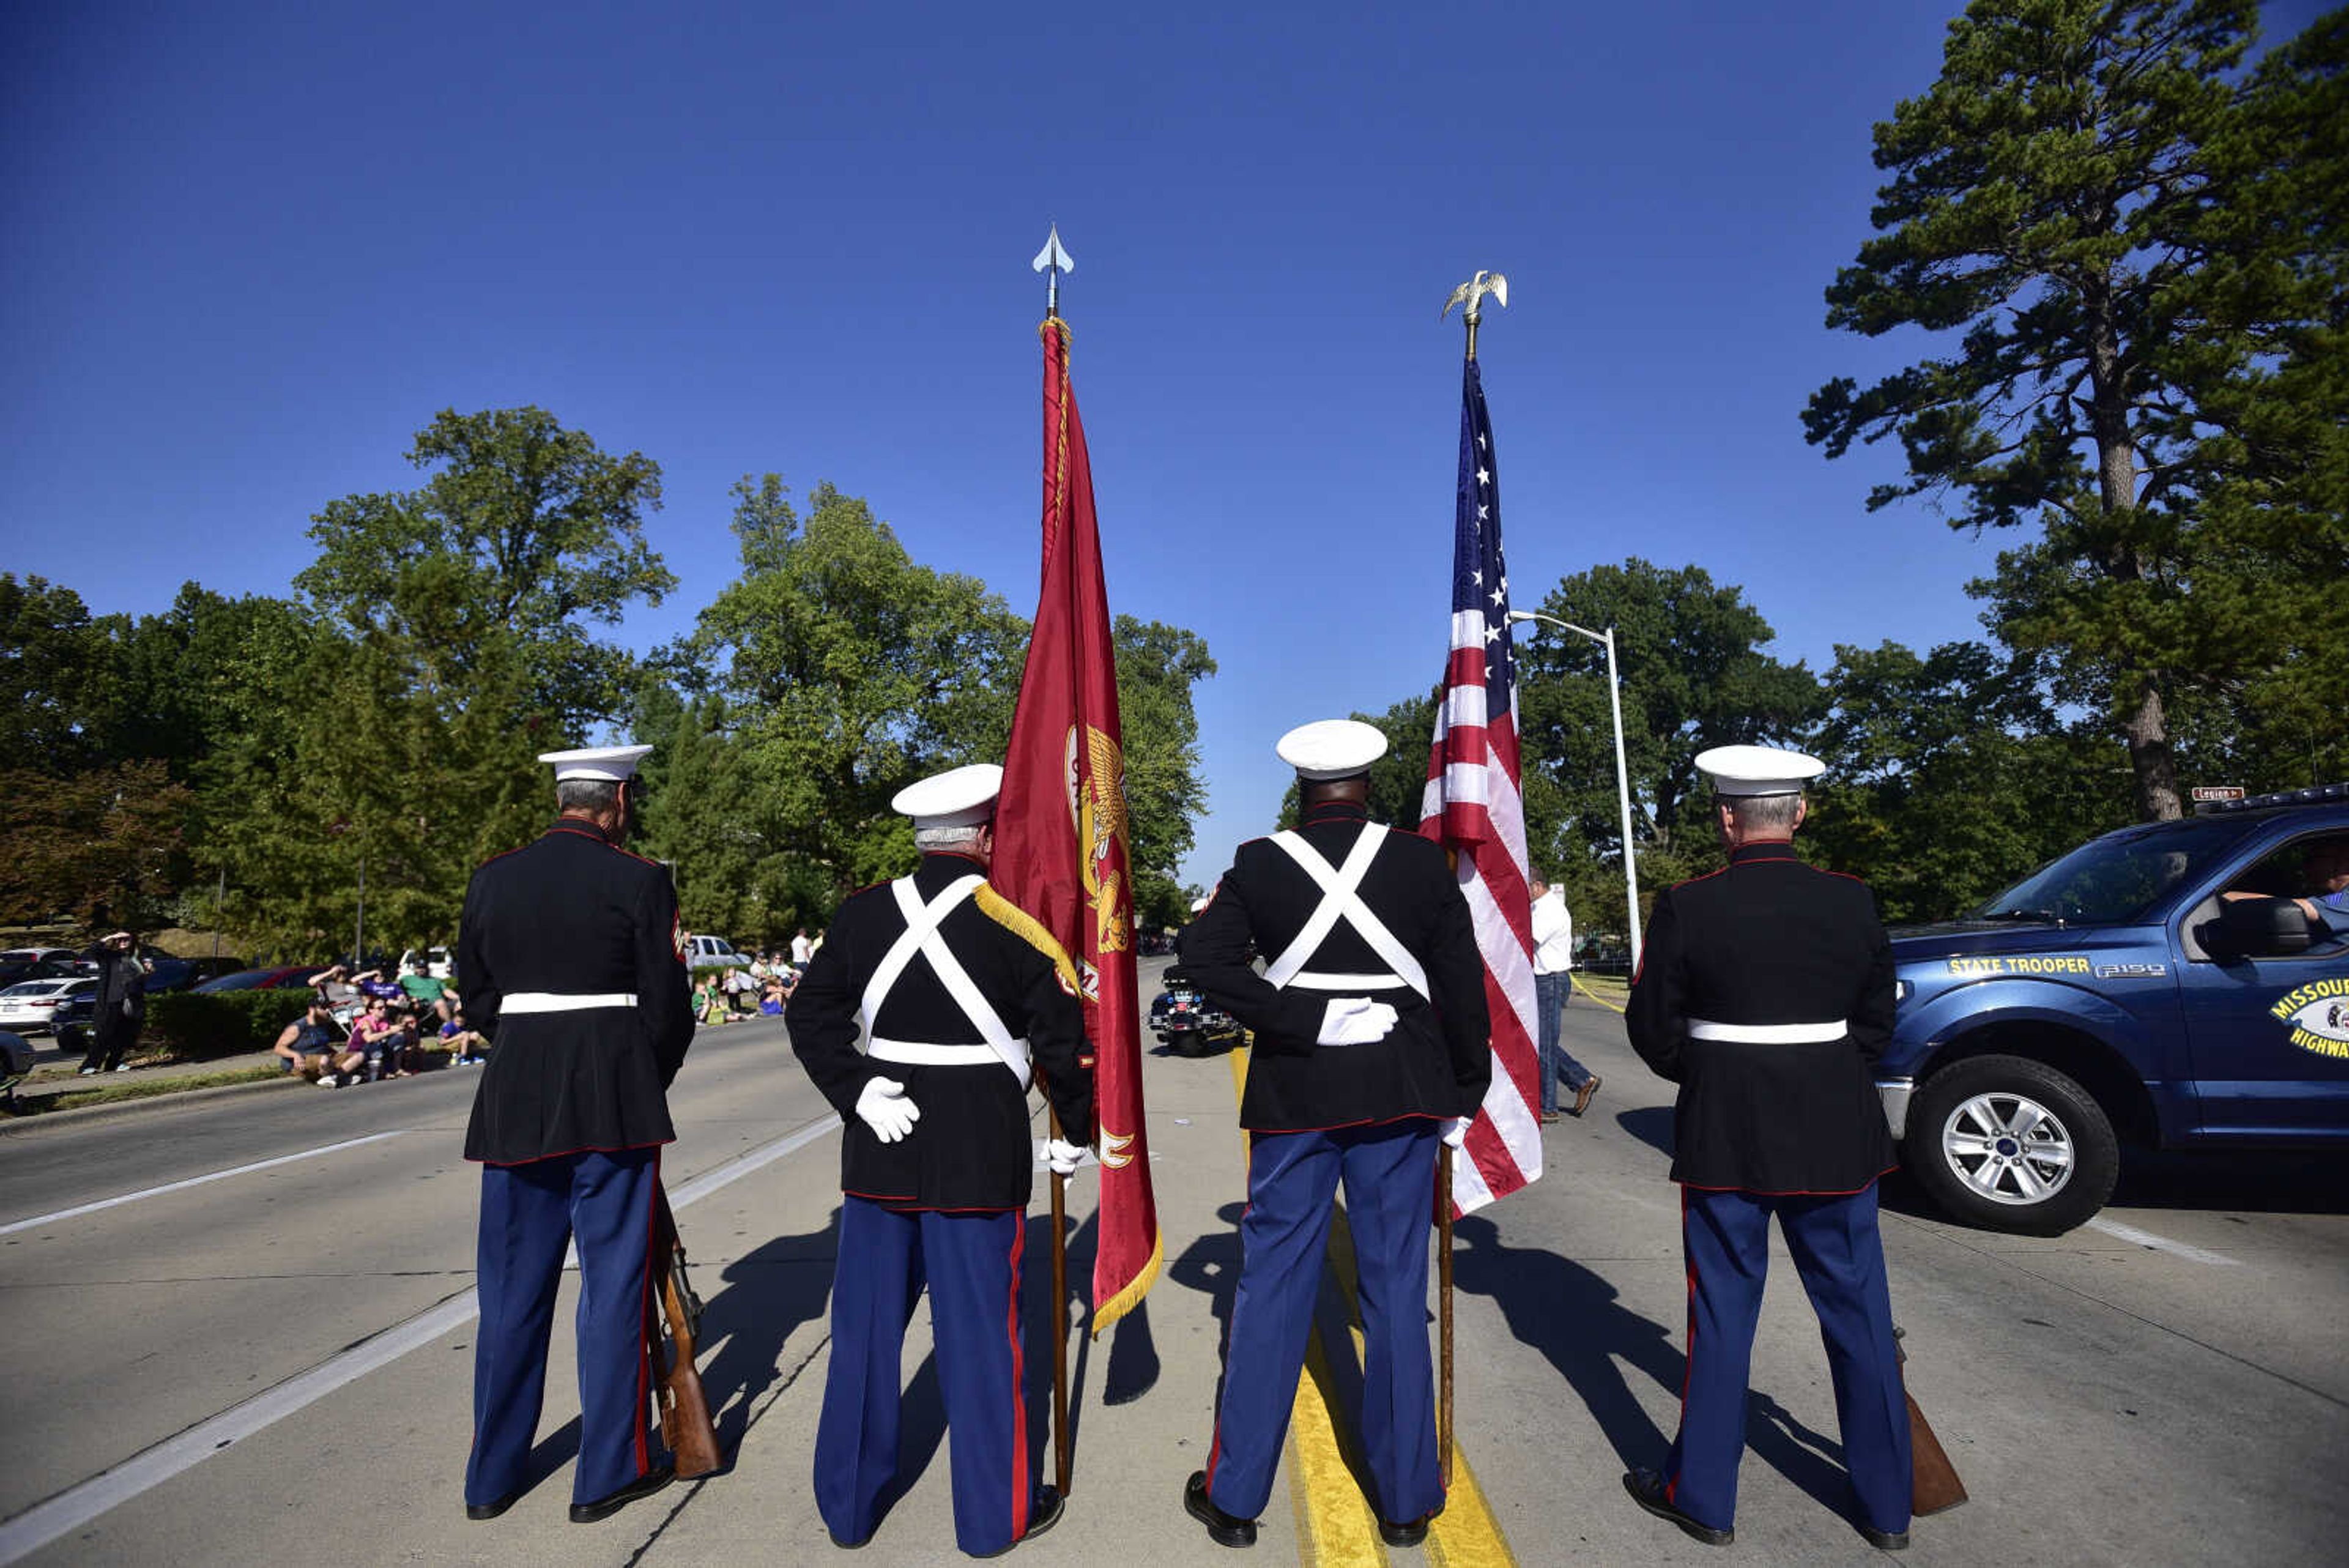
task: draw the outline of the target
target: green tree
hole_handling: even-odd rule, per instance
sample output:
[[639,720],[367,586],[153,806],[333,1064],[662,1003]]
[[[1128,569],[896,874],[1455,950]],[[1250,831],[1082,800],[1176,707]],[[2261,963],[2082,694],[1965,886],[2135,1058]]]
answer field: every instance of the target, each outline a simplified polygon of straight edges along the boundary
[[[2271,491],[2324,452],[2339,459],[2339,432],[2297,406],[2308,380],[2339,381],[2339,186],[2309,220],[2300,177],[2263,174],[2259,157],[2330,146],[2339,169],[2338,73],[2338,21],[2322,25],[2332,43],[2238,81],[2257,19],[2254,0],[1977,0],[1950,28],[1940,78],[1876,129],[1876,165],[1891,172],[1872,216],[1877,234],[1827,290],[1827,325],[1873,337],[1909,326],[1951,336],[1947,348],[1863,389],[1841,378],[1814,394],[1803,417],[1808,439],[1837,457],[1854,441],[1899,437],[1908,475],[1870,493],[1871,510],[1921,493],[1950,503],[1959,528],[2039,526],[2038,539],[2002,555],[1995,576],[1976,586],[1996,635],[2019,650],[2048,657],[2067,689],[2127,744],[2137,810],[2150,819],[2181,810],[2172,712],[2183,691],[2270,682],[2294,632],[2292,608],[2257,588],[2282,579]],[[2319,512],[2338,518],[2339,486],[2316,496]]]
[[[745,571],[700,614],[694,631],[667,654],[667,665],[725,701],[729,736],[740,745],[740,806],[775,853],[792,861],[823,901],[776,911],[778,927],[819,921],[848,890],[907,868],[914,858],[909,827],[887,809],[888,799],[907,783],[940,767],[1000,757],[1024,649],[1024,623],[977,579],[920,566],[864,502],[819,483],[803,521],[777,474],[737,483],[735,530]],[[690,844],[678,845],[680,881],[696,877]]]
[[[1713,745],[1790,742],[1802,733],[1821,707],[1818,682],[1802,662],[1784,663],[1764,651],[1775,633],[1736,587],[1717,585],[1701,566],[1665,569],[1636,557],[1564,578],[1541,603],[1540,612],[1595,630],[1614,628],[1633,818],[1642,893],[1718,863],[1695,757]],[[1619,868],[1622,836],[1605,650],[1587,639],[1534,624],[1517,628],[1520,731],[1526,775],[1529,853],[1557,867],[1572,898],[1576,883],[1566,874],[1592,858]],[[1581,902],[1595,914],[1609,904],[1585,897]],[[1592,887],[1619,884],[1618,868]]]
[[88,767],[64,777],[41,770],[16,767],[0,772],[0,787],[10,804],[0,822],[0,919],[32,924],[62,916],[82,925],[153,929],[173,888],[172,867],[178,857],[192,797],[185,787],[171,782],[160,761],[140,761]]
[[119,679],[109,639],[74,590],[39,577],[0,574],[0,753],[16,764],[53,774],[67,774],[97,763],[112,747],[101,719],[114,707]]
[[1154,929],[1187,923],[1190,898],[1177,879],[1177,867],[1195,844],[1195,819],[1206,807],[1206,791],[1201,772],[1193,687],[1217,669],[1203,638],[1185,628],[1120,614],[1114,620],[1113,632],[1137,928]]
[[1889,641],[1874,649],[1840,646],[1826,683],[1828,711],[1803,744],[1829,765],[1812,791],[1812,812],[1803,834],[1807,858],[1870,882],[1888,922],[1952,919],[2093,834],[2122,825],[2128,815],[2124,758],[2091,728],[2064,725],[2028,663],[2004,660],[1985,643],[1944,644],[1924,656]]

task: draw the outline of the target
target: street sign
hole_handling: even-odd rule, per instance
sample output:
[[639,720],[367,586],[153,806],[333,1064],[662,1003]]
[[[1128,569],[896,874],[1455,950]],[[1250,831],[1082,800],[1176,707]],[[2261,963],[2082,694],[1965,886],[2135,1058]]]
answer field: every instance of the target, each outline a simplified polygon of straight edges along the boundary
[[2239,802],[2246,797],[2245,786],[2225,785],[2202,785],[2192,787],[2190,799],[2197,804]]

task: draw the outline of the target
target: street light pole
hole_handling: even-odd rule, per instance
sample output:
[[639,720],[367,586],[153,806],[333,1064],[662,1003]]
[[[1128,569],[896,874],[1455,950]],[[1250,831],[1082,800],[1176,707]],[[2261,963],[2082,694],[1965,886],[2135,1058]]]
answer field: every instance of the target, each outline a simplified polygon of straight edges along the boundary
[[1508,618],[1514,622],[1539,622],[1575,633],[1604,647],[1606,652],[1611,711],[1626,887],[1628,929],[1632,966],[1636,974],[1640,963],[1642,949],[1630,803],[1613,626],[1600,633],[1537,611],[1510,610]]

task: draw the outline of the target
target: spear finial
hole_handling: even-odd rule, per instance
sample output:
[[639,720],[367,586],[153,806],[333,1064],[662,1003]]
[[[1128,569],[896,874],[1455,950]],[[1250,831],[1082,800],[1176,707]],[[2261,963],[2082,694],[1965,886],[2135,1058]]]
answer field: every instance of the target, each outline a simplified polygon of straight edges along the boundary
[[1049,274],[1048,318],[1059,319],[1058,300],[1059,281],[1062,274],[1074,272],[1074,263],[1061,244],[1055,222],[1052,225],[1045,245],[1032,261],[1032,270]]

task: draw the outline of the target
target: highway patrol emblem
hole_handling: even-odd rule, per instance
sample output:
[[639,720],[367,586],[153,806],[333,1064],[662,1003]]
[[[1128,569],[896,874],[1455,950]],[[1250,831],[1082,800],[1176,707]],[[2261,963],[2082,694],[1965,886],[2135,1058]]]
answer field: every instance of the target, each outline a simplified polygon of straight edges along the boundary
[[2316,981],[2293,990],[2277,1001],[2270,1010],[2271,1015],[2290,1027],[2292,1045],[2328,1057],[2349,1059],[2349,977]]

